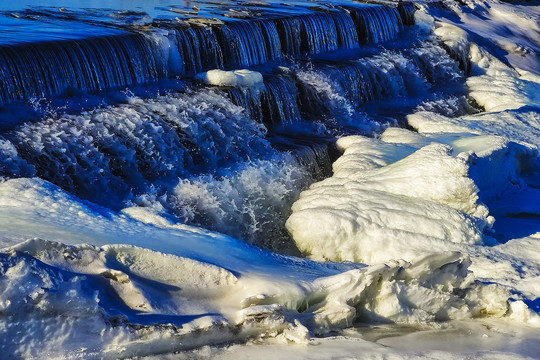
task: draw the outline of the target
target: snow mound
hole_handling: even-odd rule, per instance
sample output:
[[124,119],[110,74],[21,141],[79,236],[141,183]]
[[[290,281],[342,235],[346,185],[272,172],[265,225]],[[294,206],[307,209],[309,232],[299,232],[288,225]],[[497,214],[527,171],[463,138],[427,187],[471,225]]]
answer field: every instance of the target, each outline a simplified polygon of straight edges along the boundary
[[[469,89],[469,96],[473,99],[488,112],[492,112],[516,109],[526,106],[540,106],[540,75],[528,71],[509,67],[485,49],[469,41],[466,31],[448,23],[440,23],[434,33],[439,36],[454,58],[458,59],[462,68],[468,73],[470,67],[473,76],[467,79],[467,85]],[[528,19],[521,19],[520,21],[526,23]],[[503,13],[499,10],[492,10],[498,13]],[[538,23],[534,31],[538,32]],[[506,12],[508,16],[512,12]]]
[[[287,227],[301,251],[318,260],[342,260],[375,263],[397,258],[410,259],[429,248],[433,251],[452,250],[455,243],[473,244],[482,242],[482,232],[492,221],[485,206],[479,201],[476,184],[468,177],[469,167],[465,158],[452,156],[452,148],[447,145],[434,143],[418,149],[408,144],[386,143],[380,140],[357,137],[340,138],[339,146],[346,151],[334,165],[334,176],[316,184],[301,194],[299,199],[293,206],[293,213],[287,222]],[[361,150],[370,142],[371,153],[366,154]]]
[[[484,317],[502,318],[512,314],[507,291],[499,286],[478,284],[468,269],[470,262],[459,253],[445,253],[418,258],[411,262],[399,261],[344,272],[303,282],[295,288],[279,277],[261,292],[260,279],[245,280],[222,268],[202,262],[126,245],[112,245],[101,247],[86,245],[71,246],[37,239],[28,241],[0,252],[0,285],[3,291],[0,297],[0,320],[4,324],[1,345],[6,352],[27,358],[46,352],[51,356],[114,358],[185,349],[195,346],[269,337],[273,337],[279,342],[305,343],[312,332],[322,334],[348,326],[355,321],[413,323]],[[26,337],[15,336],[24,329]]]
[[483,113],[472,115],[468,115],[456,118],[451,118],[441,115],[429,112],[419,112],[408,116],[408,123],[420,133],[466,133],[479,135],[484,134],[496,135],[511,139],[517,142],[529,144],[536,148],[540,147],[540,116],[538,110],[532,107],[526,107],[518,110],[509,110],[501,112],[487,113]]
[[503,288],[496,286],[483,286],[473,281],[472,273],[467,270],[471,260],[463,258],[457,251],[420,257],[408,262],[401,260],[382,265],[377,265],[318,280],[319,285],[328,294],[322,303],[315,306],[316,310],[315,321],[326,329],[331,325],[340,324],[343,328],[356,319],[371,321],[383,320],[401,323],[441,321],[482,316],[502,317],[510,310],[505,300],[509,297]]
[[431,113],[423,112],[409,116],[410,124],[418,124],[417,120],[423,113],[433,126],[430,130],[440,130],[433,132],[421,131],[417,133],[402,129],[389,129],[382,134],[381,139],[387,143],[400,144],[420,148],[434,142],[446,144],[452,147],[452,155],[465,159],[469,167],[467,176],[471,178],[479,190],[478,194],[482,202],[488,203],[505,195],[521,191],[527,187],[523,179],[523,174],[533,167],[538,154],[536,149],[530,145],[512,141],[502,136],[477,134],[472,131],[468,133],[465,128],[460,129],[464,132],[451,132],[459,129],[448,129],[443,121],[437,125],[435,121],[441,118]]
[[486,240],[482,232],[491,227],[494,220],[485,205],[508,195],[514,196],[528,188],[523,176],[534,169],[538,153],[535,147],[500,136],[483,134],[464,127],[452,127],[443,121],[438,121],[442,116],[424,112],[409,116],[409,122],[421,130],[426,123],[426,130],[419,133],[396,128],[387,129],[378,140],[359,136],[344,137],[338,140],[338,148],[345,153],[333,164],[334,176],[315,184],[300,195],[287,222],[287,228],[301,251],[316,260],[355,261],[371,264],[397,258],[412,259],[416,254],[428,251],[471,251],[464,249],[470,245],[483,244]]
[[431,112],[421,111],[407,116],[408,124],[424,136],[432,137],[434,133],[440,138],[455,138],[453,145],[457,152],[464,146],[468,147],[475,143],[468,155],[471,166],[470,176],[479,188],[482,200],[488,203],[505,195],[525,190],[527,186],[522,177],[524,173],[530,172],[537,168],[538,149],[540,148],[540,77],[527,71],[510,68],[483,48],[468,42],[467,35],[460,29],[447,23],[442,25],[435,31],[449,47],[459,45],[461,53],[467,53],[473,68],[473,76],[466,79],[470,97],[487,110],[479,114],[467,115],[453,118]]

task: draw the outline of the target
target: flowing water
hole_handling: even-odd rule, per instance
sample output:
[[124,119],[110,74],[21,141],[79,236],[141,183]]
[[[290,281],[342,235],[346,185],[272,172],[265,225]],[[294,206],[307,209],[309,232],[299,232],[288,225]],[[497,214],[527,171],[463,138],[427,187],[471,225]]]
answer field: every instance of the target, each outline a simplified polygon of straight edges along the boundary
[[[0,96],[2,127],[2,177],[39,176],[82,198],[116,210],[132,204],[150,207],[175,219],[226,233],[277,251],[294,253],[283,226],[291,205],[301,190],[317,179],[329,175],[331,142],[335,136],[352,133],[375,134],[390,125],[400,124],[405,114],[419,104],[443,96],[461,96],[464,77],[459,65],[437,40],[421,34],[414,26],[414,4],[389,5],[346,3],[324,7],[295,6],[293,12],[267,11],[253,8],[244,16],[224,16],[208,22],[165,18],[144,19],[145,25],[132,26],[126,21],[112,21],[110,15],[94,14],[89,10],[59,11],[37,7],[15,12],[5,11],[6,18],[28,21],[37,17],[47,22],[63,18],[69,24],[75,21],[86,26],[97,26],[112,34],[51,41],[44,35],[44,41],[0,44]],[[194,74],[214,69],[234,70],[244,68],[260,71],[264,79],[262,84],[248,87],[207,86],[193,80]]]

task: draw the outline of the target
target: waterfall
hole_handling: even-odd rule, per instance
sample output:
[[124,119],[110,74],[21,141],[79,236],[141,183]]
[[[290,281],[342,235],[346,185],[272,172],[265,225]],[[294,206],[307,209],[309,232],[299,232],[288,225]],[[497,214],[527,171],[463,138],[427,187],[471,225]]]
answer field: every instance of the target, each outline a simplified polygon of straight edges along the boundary
[[[184,78],[209,69],[235,69],[255,66],[274,61],[291,67],[264,73],[263,83],[252,88],[211,88],[200,86],[174,94],[155,96],[146,100],[133,96],[123,105],[108,106],[77,114],[54,114],[37,122],[11,127],[0,140],[3,150],[12,160],[0,164],[0,176],[9,178],[18,174],[34,174],[86,199],[114,207],[136,194],[147,191],[150,185],[160,187],[178,178],[218,173],[223,169],[269,152],[270,145],[265,134],[286,125],[304,124],[303,120],[314,120],[329,129],[342,121],[348,124],[361,121],[357,106],[371,101],[405,96],[414,85],[417,72],[425,83],[436,82],[437,73],[446,71],[444,66],[428,69],[426,64],[441,63],[440,59],[429,58],[430,51],[381,54],[338,63],[314,61],[306,69],[303,58],[308,55],[358,48],[360,43],[377,42],[393,39],[410,19],[415,7],[404,3],[396,7],[380,5],[353,5],[281,16],[275,15],[260,19],[233,19],[209,26],[165,23],[159,28],[115,36],[97,37],[86,39],[0,47],[0,104],[29,99],[82,93],[95,93],[151,83],[172,76]],[[411,70],[402,65],[405,55],[417,66]]]
[[429,97],[432,92],[444,87],[451,89],[462,84],[463,74],[458,67],[458,63],[438,44],[424,42],[421,47],[390,51],[384,51],[379,54],[355,60],[312,64],[311,68],[299,69],[294,73],[297,82],[299,107],[303,119],[335,121],[344,125],[357,127],[365,120],[360,113],[377,102],[385,101],[388,103],[403,106],[406,98],[411,105]]
[[290,124],[299,122],[301,118],[300,112],[298,106],[296,84],[293,79],[287,76],[273,75],[269,75],[264,78],[264,84],[260,87],[251,89],[227,88],[222,89],[226,92],[233,103],[245,109],[251,119],[265,125],[268,129],[283,124]]
[[416,10],[415,6],[413,2],[409,2],[403,1],[398,3],[397,9],[401,17],[402,21],[403,24],[407,26],[414,25],[415,21],[414,14]]
[[97,93],[101,91],[154,82],[165,76],[167,72],[156,59],[149,43],[142,36],[134,34],[124,34],[126,35],[99,37],[82,40],[63,41],[31,44],[0,48],[0,104],[36,97],[42,97],[62,95],[69,90]]
[[179,59],[172,58],[173,61],[177,61],[175,72],[181,75],[195,74],[210,69],[219,68],[223,68],[224,64],[223,52],[215,33],[210,27],[203,27],[201,28],[196,28],[174,29],[171,31],[172,35],[172,42],[171,46],[177,49],[179,53]]
[[[401,45],[378,51],[381,42],[396,39],[404,27],[414,21],[414,5],[403,3],[396,7],[384,5],[351,5],[307,12],[300,11],[284,16],[272,14],[256,18],[234,19],[205,23],[162,22],[157,26],[118,36],[95,37],[86,39],[0,47],[0,111],[25,106],[20,103],[33,97],[57,97],[52,107],[64,100],[67,104],[95,97],[117,96],[119,101],[96,101],[94,107],[80,107],[70,112],[54,111],[43,117],[12,124],[0,132],[0,179],[35,176],[50,182],[81,198],[115,210],[132,205],[152,207],[176,220],[217,230],[275,250],[284,249],[290,242],[283,226],[293,201],[312,181],[329,176],[335,149],[328,145],[335,137],[352,133],[372,134],[396,120],[368,114],[382,100],[390,107],[404,99],[424,100],[432,86],[440,88],[463,78],[457,64],[436,41],[429,39]],[[213,72],[225,76],[238,73],[254,75],[263,81],[214,82],[220,87],[199,82],[203,77],[194,75],[213,69],[240,70],[244,68],[253,71]],[[364,44],[378,44],[362,50]]]
[[330,15],[326,13],[316,13],[314,14],[307,14],[302,16],[287,18],[276,20],[278,30],[283,48],[283,52],[288,55],[309,54],[315,54],[332,51],[338,49],[338,32],[335,23]]
[[281,46],[276,27],[272,21],[233,21],[224,26],[216,28],[218,36],[226,60],[224,65],[228,68],[248,67],[261,64],[281,57]]
[[[9,151],[11,160],[4,164],[0,164],[0,177],[11,177],[10,173],[27,172],[28,164],[33,166],[37,175],[83,198],[114,208],[121,205],[130,195],[148,191],[151,186],[159,187],[183,177],[204,173],[211,173],[235,163],[258,157],[269,152],[269,143],[264,139],[265,129],[245,115],[241,108],[232,104],[222,92],[215,90],[201,89],[158,97],[152,100],[132,99],[130,104],[95,110],[78,115],[67,115],[57,118],[51,117],[40,122],[27,124],[3,135],[10,143],[0,143],[4,153]],[[21,169],[12,169],[18,163]]]
[[270,126],[285,124],[296,123],[300,121],[300,112],[298,107],[296,85],[291,78],[281,76],[270,76],[265,79],[265,89],[263,92],[263,106],[264,122]]
[[160,29],[78,40],[70,40],[0,47],[0,105],[32,98],[63,96],[79,92],[94,93],[153,83],[163,78],[174,76],[184,77],[212,69],[235,69],[260,65],[272,61],[280,61],[285,56],[311,55],[330,52],[341,49],[355,49],[361,44],[376,43],[396,38],[405,24],[413,23],[414,5],[401,2],[398,7],[379,5],[355,5],[278,17],[274,16],[266,19],[231,19],[222,24],[209,26],[161,24]]
[[356,27],[358,34],[359,41],[364,44],[377,43],[394,39],[403,28],[403,23],[398,9],[394,7],[376,6],[366,6],[362,7],[350,8],[350,13]]

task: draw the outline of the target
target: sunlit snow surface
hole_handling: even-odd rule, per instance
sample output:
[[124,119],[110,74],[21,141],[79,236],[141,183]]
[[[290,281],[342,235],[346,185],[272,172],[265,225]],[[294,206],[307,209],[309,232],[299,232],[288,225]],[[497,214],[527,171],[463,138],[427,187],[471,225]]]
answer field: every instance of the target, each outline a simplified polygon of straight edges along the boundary
[[[337,140],[343,155],[333,164],[333,177],[316,183],[298,196],[286,225],[296,245],[308,259],[278,255],[215,232],[177,223],[163,213],[163,206],[185,206],[185,219],[198,216],[192,208],[207,210],[207,219],[222,229],[250,214],[235,213],[241,198],[247,198],[253,211],[265,212],[258,202],[266,198],[276,214],[282,214],[280,200],[272,197],[288,186],[300,187],[310,178],[290,159],[277,156],[258,161],[246,161],[264,152],[274,154],[260,134],[265,131],[252,123],[219,92],[205,91],[163,96],[147,103],[138,99],[110,110],[85,113],[83,117],[62,116],[60,126],[38,127],[30,123],[19,129],[20,139],[37,138],[23,151],[36,151],[36,159],[49,140],[49,158],[62,159],[71,153],[55,153],[53,149],[83,148],[101,135],[119,156],[124,156],[126,173],[139,166],[125,149],[148,126],[165,141],[158,143],[145,136],[145,170],[160,182],[160,173],[180,160],[193,172],[232,157],[247,162],[233,177],[217,179],[201,177],[178,182],[166,196],[149,194],[133,199],[133,206],[116,211],[83,200],[49,182],[33,176],[35,169],[22,160],[13,144],[2,140],[3,168],[18,172],[18,178],[0,182],[0,337],[0,349],[7,358],[122,358],[140,356],[152,358],[300,358],[507,359],[538,358],[540,278],[540,176],[538,153],[540,146],[540,81],[533,61],[507,58],[515,70],[490,53],[490,49],[454,26],[458,19],[441,24],[419,10],[417,25],[436,32],[449,48],[470,58],[469,96],[486,111],[477,114],[451,117],[428,111],[438,104],[424,104],[406,118],[410,129],[389,128],[378,137],[350,136]],[[507,31],[520,36],[515,46],[530,46],[534,54],[538,45],[538,7],[471,3],[460,24],[483,37],[484,25],[475,27],[488,6],[493,25],[527,17],[520,29],[509,27]],[[161,115],[207,146],[204,161],[170,158],[168,148],[188,146],[167,134]],[[240,69],[235,72],[216,71],[199,75],[202,81],[240,87],[261,86],[260,73]],[[78,184],[62,184],[63,176],[72,170],[61,166],[50,176],[65,187],[85,188],[83,173]],[[89,172],[100,172],[100,152],[88,146]],[[252,139],[248,147],[236,148],[233,137]],[[107,135],[112,126],[125,130],[126,138]],[[117,181],[120,191],[134,191],[132,183]],[[105,191],[94,196],[104,203],[112,195]],[[227,133],[231,118],[236,126],[232,134]],[[135,170],[127,179],[139,184]],[[221,346],[235,342],[248,345]]]

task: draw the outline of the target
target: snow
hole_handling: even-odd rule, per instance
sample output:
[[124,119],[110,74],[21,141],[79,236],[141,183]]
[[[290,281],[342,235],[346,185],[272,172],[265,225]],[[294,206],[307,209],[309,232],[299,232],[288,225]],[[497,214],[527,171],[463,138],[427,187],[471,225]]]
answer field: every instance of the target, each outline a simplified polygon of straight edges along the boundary
[[484,1],[466,0],[467,7],[461,7],[451,1],[447,3],[453,12],[437,11],[432,12],[436,19],[460,28],[467,33],[471,40],[486,48],[489,52],[505,63],[515,68],[526,70],[540,75],[539,56],[540,45],[538,41],[539,35],[540,13],[538,4],[534,3],[515,4],[491,0]]
[[263,84],[263,78],[261,73],[245,69],[230,71],[226,71],[218,69],[214,69],[203,73],[197,74],[194,78],[209,85],[252,88]]
[[[529,306],[536,310],[540,287],[538,241],[540,228],[537,216],[539,193],[537,187],[539,137],[538,98],[540,83],[534,73],[509,67],[476,44],[470,42],[468,33],[450,24],[437,23],[435,31],[459,60],[462,54],[468,59],[473,76],[467,79],[469,96],[486,110],[477,114],[451,117],[427,111],[420,111],[407,116],[408,124],[416,131],[389,128],[377,139],[358,136],[345,137],[338,140],[338,148],[344,153],[333,165],[333,177],[314,184],[300,195],[286,224],[300,250],[313,260],[352,261],[374,264],[400,259],[410,260],[421,254],[436,254],[442,251],[458,251],[470,255],[472,272],[484,281],[501,286],[512,293],[511,298],[516,299],[510,306],[514,318],[537,323],[536,315],[531,318],[521,312]],[[419,333],[419,337],[398,336],[396,341],[381,342],[394,348],[413,349],[425,335]],[[523,356],[537,353],[527,351]]]
[[[63,354],[68,357],[80,353],[109,357],[151,354],[155,351],[170,351],[186,349],[203,344],[271,337],[284,342],[307,342],[309,332],[322,334],[348,326],[358,320],[370,321],[384,319],[400,323],[421,323],[427,321],[481,317],[512,318],[513,311],[508,302],[509,294],[503,287],[478,283],[468,269],[470,261],[459,252],[435,254],[406,261],[400,260],[367,267],[358,264],[320,263],[272,254],[228,237],[184,225],[177,225],[139,211],[125,211],[144,222],[81,201],[51,184],[39,179],[7,180],[0,185],[0,222],[2,245],[2,319],[12,319],[4,323],[2,339],[16,339],[16,333],[24,328],[29,337],[1,345],[22,357],[31,357],[47,351],[52,356]],[[58,327],[58,311],[68,317],[68,321]]]
[[[484,109],[481,113],[452,116],[430,112],[427,104],[406,117],[409,128],[387,128],[379,137],[345,136],[336,141],[342,155],[333,163],[333,176],[314,184],[298,195],[310,177],[288,157],[253,160],[260,152],[270,151],[263,127],[253,123],[219,91],[205,90],[159,96],[159,100],[132,99],[126,104],[76,116],[66,115],[20,126],[8,139],[0,139],[0,292],[0,349],[10,358],[216,358],[229,359],[266,358],[467,359],[526,359],[538,357],[540,278],[540,160],[540,80],[536,66],[538,25],[537,6],[467,1],[468,9],[455,6],[456,16],[434,11],[436,18],[421,10],[416,15],[419,31],[438,35],[454,58],[472,74],[466,81],[468,96]],[[144,188],[125,209],[111,209],[77,198],[68,183],[61,188],[35,176],[40,170],[22,160],[21,151],[31,152],[45,160],[58,159],[59,168],[48,176],[60,180],[72,171],[69,165],[81,160],[79,181],[103,178],[104,189],[116,175],[102,155],[113,150],[133,169],[126,192],[134,192],[134,185]],[[230,236],[179,222],[198,224],[237,236],[258,232],[268,237],[271,245],[282,246],[269,223],[287,218],[289,204],[298,196],[286,225],[295,245],[307,258],[280,255],[261,249]],[[298,79],[310,85],[352,124],[359,111],[322,72],[297,71]],[[255,88],[263,84],[262,73],[250,70],[215,70],[197,75],[198,80],[209,85]],[[186,159],[169,150],[185,146],[176,133],[161,125],[162,115],[197,141],[203,155],[186,171],[180,166]],[[192,176],[169,183],[167,193],[156,195],[139,171],[169,171],[177,166]],[[232,158],[239,160],[227,176],[200,173],[199,168],[218,161],[232,167]],[[390,51],[376,58],[376,65],[388,58],[400,64],[403,58]],[[123,145],[131,141],[147,155],[139,159]],[[402,66],[378,67],[397,76]],[[178,210],[176,219],[166,213],[169,207]],[[369,127],[361,117],[355,129]],[[83,157],[71,160],[75,147]],[[249,138],[250,148],[237,145]],[[495,48],[510,51],[504,57]],[[112,147],[97,146],[105,140]]]
[[[293,213],[286,224],[300,250],[317,260],[354,261],[372,264],[394,258],[408,259],[425,250],[442,251],[455,249],[454,244],[473,244],[482,243],[482,231],[494,221],[488,214],[488,210],[479,200],[477,187],[467,175],[469,168],[465,158],[459,156],[454,157],[450,146],[436,143],[425,146],[416,151],[408,144],[385,143],[381,140],[358,137],[340,139],[339,146],[345,149],[344,154],[334,165],[334,176],[312,186],[301,194],[299,199],[293,206]],[[369,157],[362,150],[368,141],[376,146],[366,145],[372,149],[382,149]],[[375,157],[383,166],[367,169]],[[403,157],[399,161],[391,162],[399,154]],[[357,168],[356,172],[351,171],[351,164]]]
[[[204,348],[189,354],[185,357],[178,355],[171,357],[159,357],[163,359],[206,358],[227,359],[251,359],[255,357],[277,359],[332,359],[336,358],[351,359],[402,359],[406,360],[431,359],[452,360],[476,358],[481,359],[535,359],[539,349],[536,343],[536,334],[505,323],[505,330],[494,328],[488,330],[485,326],[470,322],[454,322],[451,326],[440,328],[417,328],[405,327],[396,329],[392,327],[378,326],[373,331],[374,335],[364,335],[370,331],[366,328],[354,328],[347,332],[347,336],[335,336],[312,340],[308,346],[288,346],[276,344],[266,345],[255,344],[247,346],[234,345],[222,350],[220,349]],[[514,352],[510,349],[524,349]],[[515,332],[511,336],[506,332]]]

